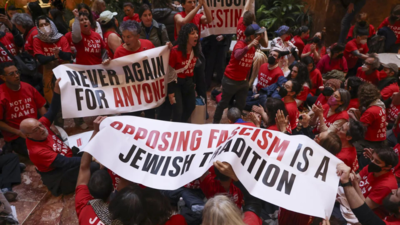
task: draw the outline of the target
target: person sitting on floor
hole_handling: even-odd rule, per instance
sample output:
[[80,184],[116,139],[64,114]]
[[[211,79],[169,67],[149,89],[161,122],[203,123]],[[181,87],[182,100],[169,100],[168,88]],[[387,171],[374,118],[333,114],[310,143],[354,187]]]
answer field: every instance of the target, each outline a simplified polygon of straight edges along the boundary
[[229,121],[230,124],[238,124],[251,126],[255,127],[254,123],[250,122],[247,122],[243,120],[243,117],[240,110],[238,108],[234,107],[233,107],[228,110],[228,112],[227,117]]

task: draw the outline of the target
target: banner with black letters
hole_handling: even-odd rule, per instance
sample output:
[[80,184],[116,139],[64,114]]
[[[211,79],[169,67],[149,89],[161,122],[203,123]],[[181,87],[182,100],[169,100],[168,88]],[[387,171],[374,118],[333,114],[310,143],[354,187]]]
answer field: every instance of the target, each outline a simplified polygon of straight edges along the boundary
[[213,124],[201,125],[168,122],[130,116],[107,117],[100,125],[100,132],[88,143],[83,151],[88,152],[102,164],[123,178],[153,188],[165,190],[174,190],[202,176],[213,164],[215,160],[230,162],[238,178],[252,195],[271,203],[299,213],[325,218],[331,214],[336,196],[339,180],[336,174],[336,165],[341,161],[309,138],[301,135],[289,136],[279,132],[236,124],[217,125]]
[[93,116],[140,111],[157,107],[164,102],[166,94],[166,87],[164,77],[167,72],[170,51],[167,46],[163,46],[115,59],[112,60],[109,65],[105,66],[101,65],[89,65],[63,64],[53,69],[54,75],[58,78],[62,78],[60,82],[62,107],[63,118],[71,118]]

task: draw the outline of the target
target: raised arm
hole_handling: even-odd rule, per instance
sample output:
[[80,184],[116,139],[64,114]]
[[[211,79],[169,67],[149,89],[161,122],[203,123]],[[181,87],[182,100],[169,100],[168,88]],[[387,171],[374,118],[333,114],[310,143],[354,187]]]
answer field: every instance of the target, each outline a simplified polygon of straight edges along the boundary
[[213,20],[211,12],[207,4],[208,3],[204,1],[206,0],[199,0],[199,4],[200,6],[200,1],[204,8],[204,13],[206,14],[202,16],[201,19],[201,23],[204,24],[208,24],[212,22]]
[[75,18],[74,22],[72,26],[71,38],[72,38],[73,43],[79,43],[82,39],[80,24],[79,19],[79,13],[77,9],[74,9],[73,12],[75,16]]
[[254,0],[247,0],[242,13],[241,17],[243,17],[245,12],[250,11],[250,7],[253,5]]

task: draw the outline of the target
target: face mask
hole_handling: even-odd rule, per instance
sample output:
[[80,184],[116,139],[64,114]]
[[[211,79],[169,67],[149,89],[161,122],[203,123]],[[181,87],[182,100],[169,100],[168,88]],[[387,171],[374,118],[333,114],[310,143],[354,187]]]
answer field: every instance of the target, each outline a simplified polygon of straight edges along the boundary
[[388,74],[383,70],[379,72],[379,77],[381,80],[387,78],[388,76]]
[[273,65],[275,65],[276,61],[276,58],[272,56],[269,56],[268,59],[268,64]]
[[41,28],[41,31],[46,34],[49,35],[51,32],[50,24],[49,26],[45,26]]
[[359,26],[364,27],[366,25],[366,21],[360,21],[358,24]]
[[278,93],[281,97],[282,98],[287,96],[288,92],[286,89],[287,88],[281,87]]
[[363,69],[361,70],[365,72],[369,70],[369,68],[364,64],[361,69]]
[[365,39],[363,40],[362,41],[361,39],[360,44],[364,44],[363,45],[367,43],[367,40]]
[[309,34],[305,36],[304,39],[307,40],[309,39]]
[[284,39],[285,42],[290,40],[291,38],[292,37],[288,36]]
[[332,88],[327,86],[326,88],[325,86],[322,92],[323,95],[327,97],[332,95],[334,92]]
[[327,103],[330,107],[335,106],[338,104],[337,99],[332,96],[328,99]]
[[377,165],[376,164],[371,162],[368,167],[368,172],[381,172],[382,170],[382,168]]

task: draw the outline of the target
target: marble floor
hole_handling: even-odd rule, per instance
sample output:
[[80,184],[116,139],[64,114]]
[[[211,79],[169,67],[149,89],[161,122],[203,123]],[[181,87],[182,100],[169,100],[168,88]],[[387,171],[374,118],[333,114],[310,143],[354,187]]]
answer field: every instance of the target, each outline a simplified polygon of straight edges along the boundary
[[[19,194],[16,202],[12,202],[11,205],[15,206],[18,220],[19,220],[20,224],[27,225],[78,225],[78,219],[76,215],[74,203],[74,194],[64,196],[54,197],[42,183],[40,176],[36,171],[34,166],[28,159],[20,157],[20,161],[28,165],[24,173],[22,173],[22,180],[21,184],[14,187],[13,190]],[[71,135],[84,132],[82,129],[75,127],[74,121],[68,118],[65,122],[64,127],[68,134]],[[216,106],[216,102],[210,98],[210,93],[208,93],[208,106],[209,118],[206,123],[212,123],[212,120]],[[89,125],[89,129],[93,129],[93,121],[96,117],[89,117],[84,120]],[[221,123],[228,123],[226,116],[227,110],[225,110]]]

